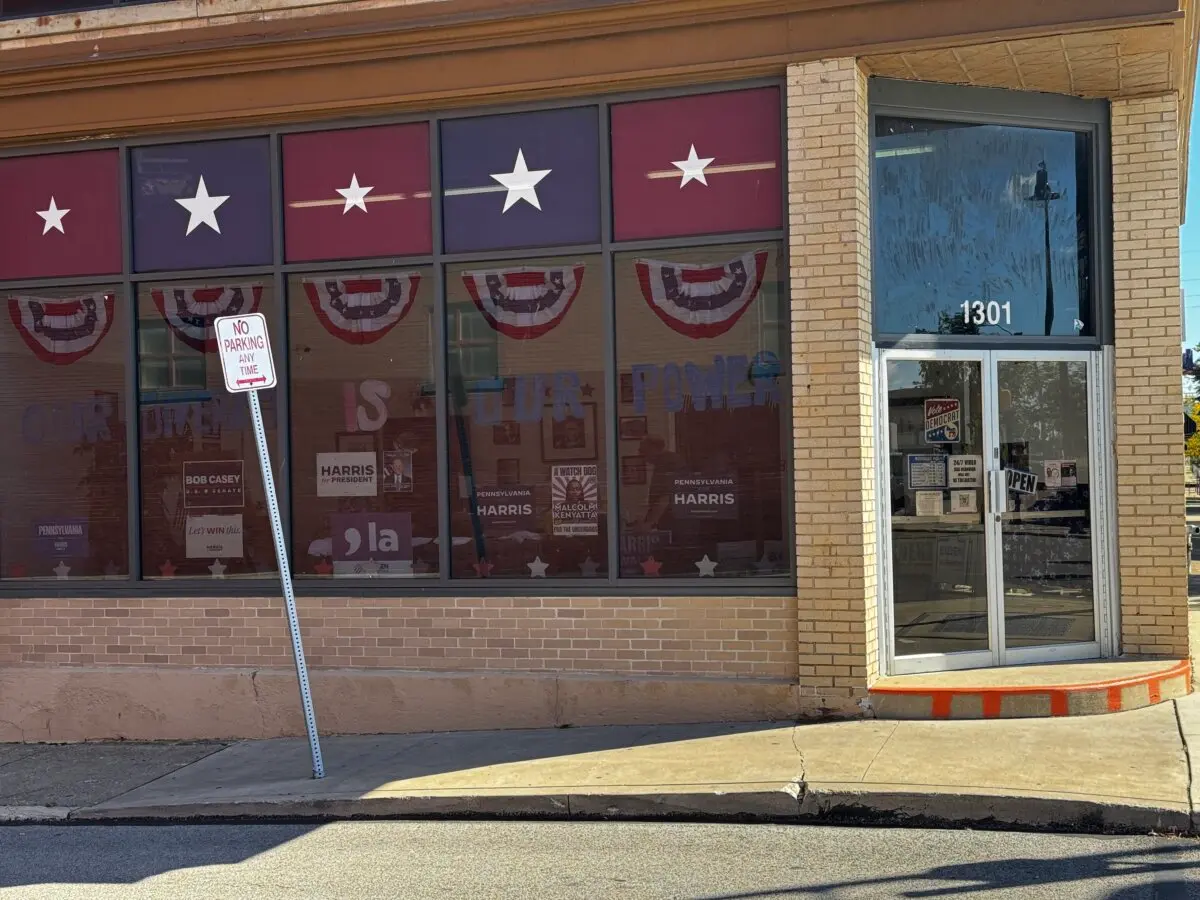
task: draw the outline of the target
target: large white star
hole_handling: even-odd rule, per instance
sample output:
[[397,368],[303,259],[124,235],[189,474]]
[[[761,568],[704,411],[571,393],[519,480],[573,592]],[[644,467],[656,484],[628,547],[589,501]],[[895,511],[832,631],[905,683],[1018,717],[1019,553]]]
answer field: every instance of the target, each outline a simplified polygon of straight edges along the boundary
[[198,184],[196,193],[193,198],[177,198],[176,202],[185,208],[190,214],[186,235],[190,235],[201,224],[207,225],[220,235],[220,228],[215,214],[217,209],[229,199],[229,195],[215,196],[209,196],[203,175]]
[[695,566],[698,568],[700,577],[714,577],[714,571],[719,563],[712,561],[706,553],[700,561],[695,562]]
[[512,172],[508,173],[491,174],[490,177],[507,189],[505,204],[501,213],[506,212],[520,200],[524,200],[540,211],[541,207],[536,191],[536,185],[553,170],[529,170],[524,159],[523,150],[519,149]]
[[56,206],[55,198],[52,196],[47,210],[37,211],[37,215],[43,219],[44,225],[42,234],[44,235],[53,229],[65,234],[62,222],[66,214],[70,212],[70,209],[61,209]]
[[687,185],[690,181],[695,180],[706,186],[705,168],[713,163],[716,158],[699,158],[694,143],[690,148],[689,154],[686,160],[672,162],[672,164],[682,172],[680,187]]
[[353,208],[358,208],[365,212],[369,212],[365,203],[366,195],[373,190],[373,186],[359,186],[356,173],[354,173],[349,187],[345,189],[335,189],[345,200],[343,216]]
[[548,564],[540,560],[540,556],[535,556],[535,560],[526,564],[530,570],[531,577],[543,577],[544,579]]
[[213,578],[217,578],[220,579],[225,577],[225,572],[227,567],[223,564],[219,558],[216,558],[208,568]]
[[53,570],[56,574],[57,580],[64,580],[68,578],[71,567],[67,566],[64,562],[60,560],[57,566]]

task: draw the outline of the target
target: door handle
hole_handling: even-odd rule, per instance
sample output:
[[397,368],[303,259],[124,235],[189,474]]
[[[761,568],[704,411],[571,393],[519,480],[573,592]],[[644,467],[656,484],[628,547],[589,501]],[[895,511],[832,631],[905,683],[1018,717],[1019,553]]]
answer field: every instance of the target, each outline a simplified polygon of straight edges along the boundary
[[1001,468],[989,471],[989,510],[995,517],[995,521],[1000,521],[1001,514],[1006,511],[1007,502],[1006,489],[1006,478],[1005,473]]

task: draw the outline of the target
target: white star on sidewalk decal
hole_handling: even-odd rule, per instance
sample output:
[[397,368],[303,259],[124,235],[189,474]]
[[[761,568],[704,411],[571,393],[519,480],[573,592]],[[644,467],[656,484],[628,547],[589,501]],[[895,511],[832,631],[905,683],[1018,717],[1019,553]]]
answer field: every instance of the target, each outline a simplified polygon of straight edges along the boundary
[[37,215],[43,219],[44,225],[42,234],[45,235],[52,229],[64,234],[63,219],[70,209],[61,209],[57,207],[55,198],[51,196],[48,209],[41,211],[37,211]]
[[190,234],[202,224],[206,225],[219,235],[220,229],[216,216],[216,210],[229,199],[229,195],[210,196],[203,176],[200,176],[195,196],[191,198],[176,198],[175,202],[184,207],[189,213],[189,221],[185,236]]
[[490,174],[490,177],[502,185],[507,191],[505,203],[502,213],[506,212],[519,201],[524,200],[540,211],[541,207],[536,191],[536,185],[553,170],[528,170],[522,151],[519,148],[513,170],[509,173]]
[[716,158],[699,158],[694,143],[690,148],[689,154],[686,160],[671,162],[675,167],[679,169],[682,174],[680,189],[694,179],[707,187],[705,169],[714,162]]
[[345,199],[343,216],[353,208],[358,208],[365,212],[369,212],[365,203],[366,195],[373,190],[373,186],[359,186],[356,173],[354,173],[349,188],[335,190]]

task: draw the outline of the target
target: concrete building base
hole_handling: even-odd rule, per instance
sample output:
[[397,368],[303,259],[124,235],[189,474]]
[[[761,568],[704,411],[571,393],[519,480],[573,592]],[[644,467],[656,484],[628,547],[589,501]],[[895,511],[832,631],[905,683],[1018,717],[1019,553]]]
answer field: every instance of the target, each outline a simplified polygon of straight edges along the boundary
[[[858,707],[851,698],[823,696],[786,681],[747,679],[626,677],[521,673],[427,673],[414,671],[318,669],[311,673],[319,729],[324,733],[355,734],[559,727],[577,725],[773,721],[858,714]],[[287,669],[107,668],[22,667],[0,668],[0,741],[175,740],[269,738],[304,734],[295,672]]]

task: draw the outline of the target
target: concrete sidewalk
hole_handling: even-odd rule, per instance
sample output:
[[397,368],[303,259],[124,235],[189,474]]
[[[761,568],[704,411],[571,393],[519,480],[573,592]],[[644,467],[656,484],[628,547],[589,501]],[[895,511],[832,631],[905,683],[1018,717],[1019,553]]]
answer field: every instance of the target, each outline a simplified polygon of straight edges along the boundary
[[622,727],[325,738],[326,779],[311,780],[308,746],[302,739],[203,744],[0,745],[0,820],[88,822],[442,816],[517,816],[567,818],[697,818],[1043,828],[1085,831],[1195,831],[1197,824],[1187,741],[1200,753],[1200,698],[1195,696],[1131,712],[1079,718],[932,722],[859,721],[801,725]]

